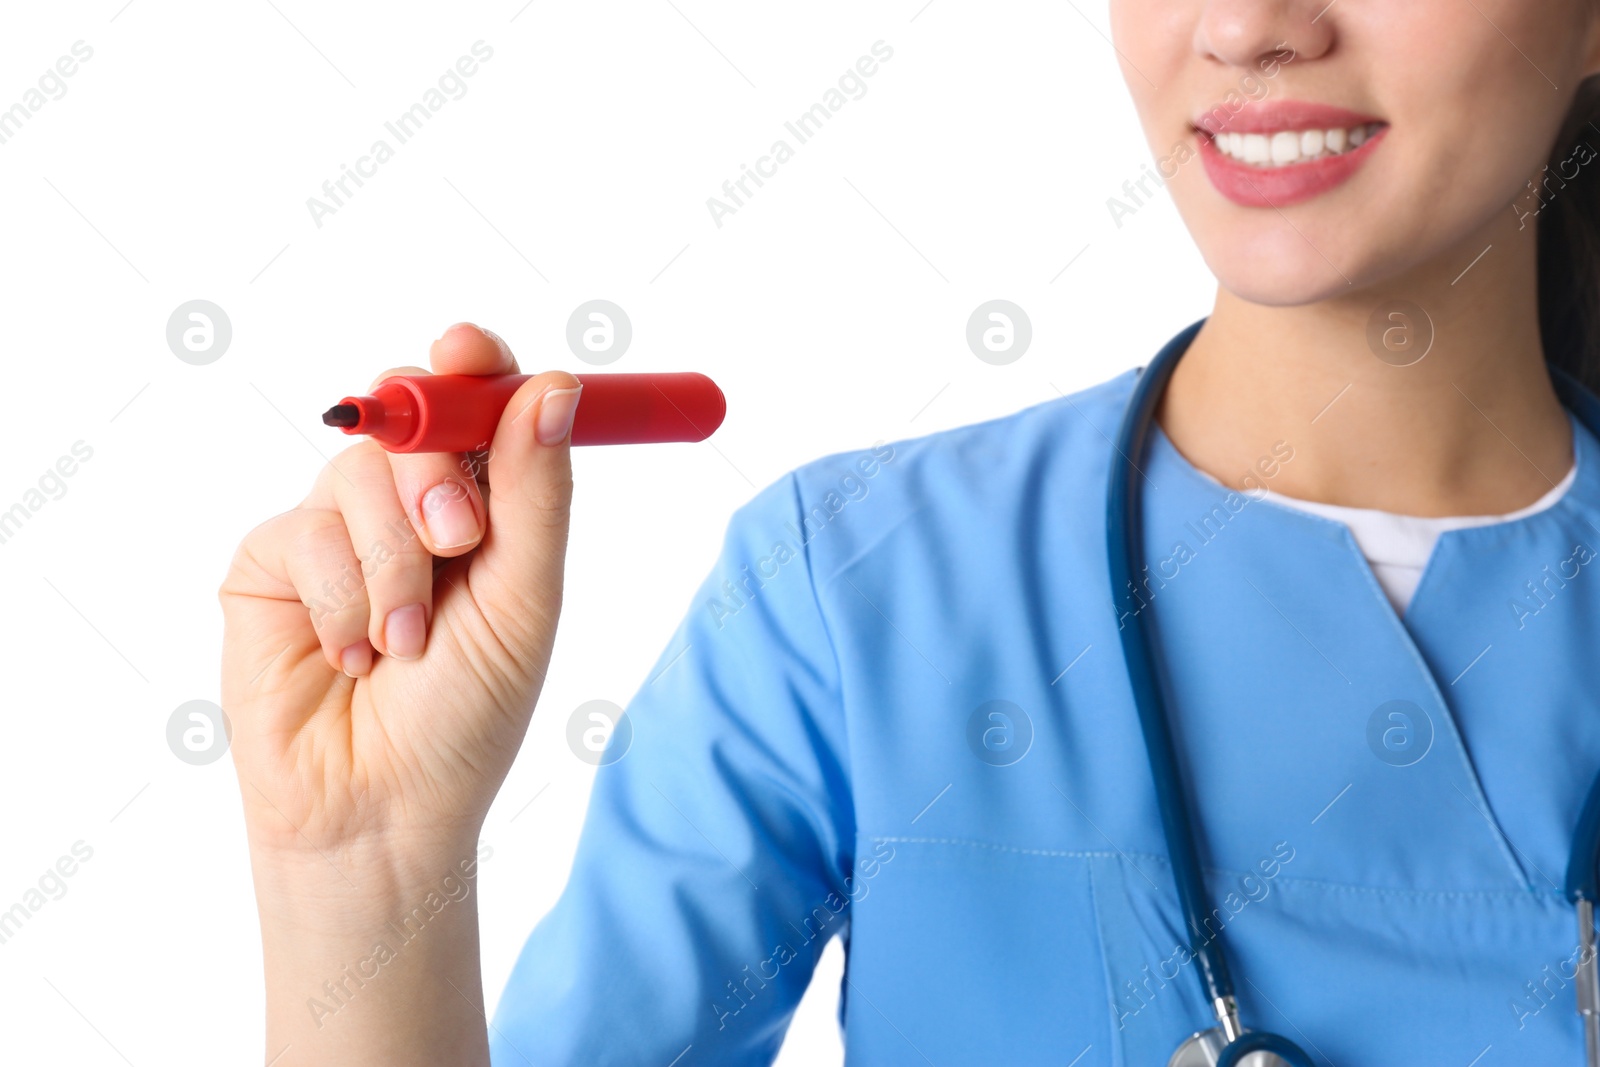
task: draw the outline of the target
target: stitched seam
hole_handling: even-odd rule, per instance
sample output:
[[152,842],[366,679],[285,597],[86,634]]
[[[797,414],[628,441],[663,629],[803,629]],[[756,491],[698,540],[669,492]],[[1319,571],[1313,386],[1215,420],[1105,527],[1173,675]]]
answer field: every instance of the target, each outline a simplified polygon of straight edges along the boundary
[[1109,960],[1106,945],[1107,935],[1098,904],[1095,865],[1091,862],[1085,864],[1092,913],[1095,922],[1096,942],[1099,948],[1102,974],[1111,1026],[1111,1048],[1114,1064],[1125,1064],[1123,1044],[1118,1034],[1120,1029],[1114,1025],[1119,1019],[1114,987],[1109,966]]
[[[845,677],[838,653],[837,642],[818,593],[810,544],[808,540],[801,545],[801,558],[816,614],[829,648],[829,653],[833,666],[833,686],[837,701],[836,706],[839,716],[839,725],[845,744],[843,775],[849,794],[848,808],[851,824],[848,835],[838,833],[838,846],[850,848],[850,863],[853,871],[855,858],[855,842],[858,835],[857,816],[854,784],[855,780],[854,751],[849,710],[845,700]],[[798,475],[792,469],[788,475],[792,490],[796,517],[802,519],[804,507]],[[830,869],[830,875],[837,873]]]
[[[1335,892],[1399,898],[1468,900],[1501,898],[1512,900],[1540,897],[1564,901],[1564,895],[1558,891],[1536,887],[1529,889],[1433,890],[1370,886],[1300,877],[1281,872],[1273,881],[1281,885],[1293,885]],[[1109,858],[1140,857],[1171,867],[1168,857],[1160,854],[1130,851],[1032,849],[970,839],[863,835],[866,840],[898,843],[964,847],[1017,854],[1057,858]],[[1211,867],[1202,868],[1209,874],[1245,876],[1257,872]]]
[[[1019,854],[1069,858],[1114,857],[1119,854],[1114,851],[1029,849],[1020,847],[967,839],[890,836],[875,836],[868,836],[867,840],[912,844],[931,844],[973,847]],[[1165,859],[1152,854],[1140,854],[1156,859]]]

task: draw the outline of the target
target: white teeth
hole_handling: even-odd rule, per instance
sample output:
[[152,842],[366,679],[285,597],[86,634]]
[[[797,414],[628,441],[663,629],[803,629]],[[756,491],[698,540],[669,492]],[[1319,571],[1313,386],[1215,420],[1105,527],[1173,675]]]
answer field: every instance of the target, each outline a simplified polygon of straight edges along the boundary
[[1272,164],[1279,166],[1296,162],[1300,159],[1299,142],[1299,137],[1296,133],[1289,131],[1280,131],[1272,135],[1270,142]]
[[1376,122],[1348,128],[1308,129],[1303,131],[1283,130],[1271,134],[1228,132],[1213,135],[1213,142],[1220,152],[1236,160],[1258,167],[1275,167],[1314,160],[1356,149],[1384,125]]

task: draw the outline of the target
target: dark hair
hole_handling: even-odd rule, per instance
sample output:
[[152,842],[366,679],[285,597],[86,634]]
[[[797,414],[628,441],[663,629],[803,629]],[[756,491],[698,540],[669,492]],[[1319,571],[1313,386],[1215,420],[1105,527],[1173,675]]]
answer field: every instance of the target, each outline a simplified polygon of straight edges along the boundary
[[1544,205],[1538,208],[1537,235],[1538,308],[1543,347],[1548,362],[1572,374],[1589,389],[1600,392],[1600,161],[1600,74],[1583,81],[1557,137],[1538,194]]

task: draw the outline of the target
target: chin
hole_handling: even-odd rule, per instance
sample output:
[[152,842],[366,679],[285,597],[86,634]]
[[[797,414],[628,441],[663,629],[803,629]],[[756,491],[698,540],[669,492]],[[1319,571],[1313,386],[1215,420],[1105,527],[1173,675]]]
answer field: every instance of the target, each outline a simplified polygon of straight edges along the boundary
[[1354,267],[1344,242],[1309,232],[1303,236],[1277,217],[1275,225],[1264,220],[1257,224],[1263,231],[1253,237],[1237,229],[1227,232],[1193,235],[1203,258],[1219,285],[1241,300],[1268,306],[1293,306],[1304,305],[1352,293],[1384,272]]
[[1335,275],[1330,279],[1326,265],[1319,262],[1319,269],[1307,265],[1284,271],[1263,270],[1258,266],[1241,266],[1237,269],[1212,269],[1219,285],[1240,300],[1263,306],[1286,307],[1310,305],[1349,293],[1353,288]]

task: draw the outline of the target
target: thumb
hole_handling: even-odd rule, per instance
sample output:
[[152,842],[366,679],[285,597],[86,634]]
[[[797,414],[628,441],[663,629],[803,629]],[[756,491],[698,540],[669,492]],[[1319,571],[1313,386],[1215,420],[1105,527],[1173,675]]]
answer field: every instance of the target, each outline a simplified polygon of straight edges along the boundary
[[493,438],[487,469],[490,490],[486,531],[468,573],[472,596],[490,627],[513,655],[543,671],[559,616],[573,486],[569,435],[581,392],[581,381],[566,371],[548,371],[526,380],[506,405]]

